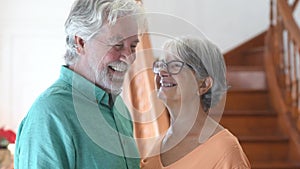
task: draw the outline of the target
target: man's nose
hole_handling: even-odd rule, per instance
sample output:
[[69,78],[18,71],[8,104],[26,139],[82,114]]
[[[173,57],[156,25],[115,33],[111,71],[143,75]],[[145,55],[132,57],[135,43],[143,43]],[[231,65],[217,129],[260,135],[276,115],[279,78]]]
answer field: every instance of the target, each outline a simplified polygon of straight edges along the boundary
[[132,64],[135,60],[136,59],[136,55],[135,52],[133,52],[131,47],[124,47],[121,51],[121,60],[122,60],[128,64]]

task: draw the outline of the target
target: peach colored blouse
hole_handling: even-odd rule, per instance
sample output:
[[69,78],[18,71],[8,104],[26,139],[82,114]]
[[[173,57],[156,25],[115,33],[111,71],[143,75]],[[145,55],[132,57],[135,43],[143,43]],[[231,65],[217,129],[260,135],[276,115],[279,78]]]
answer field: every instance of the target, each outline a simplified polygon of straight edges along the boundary
[[144,169],[200,169],[198,168],[205,169],[251,169],[250,164],[238,141],[236,137],[230,133],[226,128],[213,136],[208,140],[204,143],[200,145],[195,149],[185,156],[179,160],[168,166],[163,166],[161,160],[160,155],[152,156],[154,157],[145,158],[141,160],[141,168]]

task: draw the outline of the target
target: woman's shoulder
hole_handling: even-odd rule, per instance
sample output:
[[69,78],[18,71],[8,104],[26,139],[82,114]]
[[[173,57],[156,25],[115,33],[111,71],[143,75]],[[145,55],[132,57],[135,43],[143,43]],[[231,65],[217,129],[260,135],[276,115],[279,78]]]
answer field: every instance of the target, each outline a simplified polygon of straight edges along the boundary
[[228,168],[250,168],[250,164],[245,153],[244,152],[241,145],[240,145],[239,141],[236,136],[233,135],[229,130],[225,129],[218,133],[214,136],[213,145],[214,145],[216,150],[218,150],[218,154],[220,155],[218,162],[218,165],[223,166],[231,166]]
[[219,132],[215,134],[208,140],[206,141],[208,142],[204,144],[210,143],[214,144],[216,146],[222,146],[223,148],[228,146],[232,146],[239,145],[239,142],[236,136],[229,131],[228,129],[224,128],[224,129],[219,131]]

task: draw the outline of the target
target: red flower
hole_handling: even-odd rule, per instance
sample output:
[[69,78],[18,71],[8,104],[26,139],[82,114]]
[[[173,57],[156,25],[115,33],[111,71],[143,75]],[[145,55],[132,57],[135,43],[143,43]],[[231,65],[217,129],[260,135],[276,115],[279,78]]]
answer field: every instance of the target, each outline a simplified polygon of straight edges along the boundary
[[10,143],[15,143],[16,137],[16,135],[14,131],[10,130],[5,130],[4,128],[0,128],[0,141],[4,139],[6,140]]

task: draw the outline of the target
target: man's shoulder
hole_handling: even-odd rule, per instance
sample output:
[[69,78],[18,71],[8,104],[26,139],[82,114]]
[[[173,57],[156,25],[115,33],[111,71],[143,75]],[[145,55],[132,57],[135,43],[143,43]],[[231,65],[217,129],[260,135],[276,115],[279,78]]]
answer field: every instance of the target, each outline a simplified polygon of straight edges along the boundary
[[66,110],[71,108],[72,102],[72,92],[67,85],[59,84],[56,82],[48,88],[38,96],[31,106],[28,112],[29,117],[30,116],[34,115],[35,116],[49,116],[56,114],[60,114],[60,112],[65,112]]
[[40,94],[37,98],[34,103],[46,102],[50,104],[51,102],[52,104],[58,102],[62,100],[65,100],[72,97],[72,90],[71,86],[64,82],[60,80],[58,80]]

